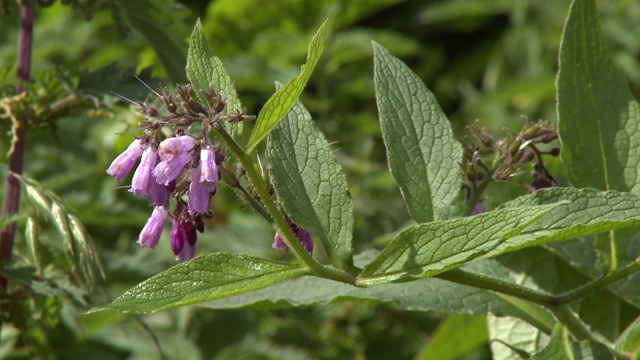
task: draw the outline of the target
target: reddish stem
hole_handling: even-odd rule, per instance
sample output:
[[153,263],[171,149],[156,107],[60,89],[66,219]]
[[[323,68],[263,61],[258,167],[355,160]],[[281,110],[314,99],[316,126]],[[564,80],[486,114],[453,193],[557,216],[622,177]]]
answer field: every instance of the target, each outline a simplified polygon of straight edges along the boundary
[[[12,174],[22,174],[26,135],[23,125],[19,127],[15,134],[16,138],[11,152],[9,155],[9,171],[7,175],[5,198],[3,209],[3,217],[11,216],[18,212],[20,196],[20,185],[18,181]],[[18,67],[17,72],[18,84],[16,88],[18,93],[22,93],[25,89],[22,84],[30,81],[30,74],[31,56],[35,2],[34,0],[29,0],[28,4],[21,9],[19,42],[18,55]],[[11,260],[15,234],[16,230],[16,223],[14,222],[3,228],[0,234],[0,261],[7,261]],[[7,285],[7,279],[0,277],[0,292],[5,292]]]

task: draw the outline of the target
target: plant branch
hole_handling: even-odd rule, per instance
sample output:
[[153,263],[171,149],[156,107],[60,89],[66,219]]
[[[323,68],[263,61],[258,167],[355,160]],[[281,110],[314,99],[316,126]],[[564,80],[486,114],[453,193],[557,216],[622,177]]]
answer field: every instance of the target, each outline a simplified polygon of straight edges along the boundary
[[[20,184],[13,174],[22,174],[23,169],[26,135],[24,125],[18,124],[15,134],[11,151],[9,155],[9,170],[7,174],[5,196],[5,200],[3,208],[3,217],[9,217],[18,213],[20,198]],[[33,31],[33,22],[35,6],[35,0],[30,0],[21,10],[17,77],[18,79],[17,92],[21,93],[25,90],[22,84],[30,81],[31,54]],[[16,223],[14,222],[2,229],[0,233],[0,261],[9,261],[11,260],[16,229]],[[7,288],[7,279],[1,276],[0,281],[0,292],[5,292]]]
[[285,219],[280,212],[269,194],[268,189],[255,163],[244,151],[224,128],[219,127],[218,132],[222,137],[238,160],[245,169],[247,177],[251,182],[270,216],[275,222],[279,232],[287,245],[298,258],[314,271],[315,275],[345,283],[351,284],[355,284],[356,280],[356,276],[331,267],[320,264],[310,255],[294,235]]
[[525,300],[547,307],[551,307],[555,304],[555,299],[553,295],[548,294],[506,281],[479,274],[459,269],[453,269],[446,272],[436,275],[436,277],[449,281],[482,289],[495,291],[504,294],[513,296],[517,298]]

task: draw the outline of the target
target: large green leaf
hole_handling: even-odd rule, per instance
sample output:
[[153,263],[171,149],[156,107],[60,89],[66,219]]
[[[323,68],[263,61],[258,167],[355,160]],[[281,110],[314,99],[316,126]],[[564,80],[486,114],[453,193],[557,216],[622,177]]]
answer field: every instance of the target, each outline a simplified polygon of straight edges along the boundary
[[417,278],[431,276],[462,265],[492,250],[510,237],[515,235],[537,219],[561,204],[502,209],[470,217],[445,221],[438,221],[410,227],[403,231],[385,248],[383,252],[364,268],[359,277],[360,283],[368,285],[393,281],[406,281]]
[[566,166],[567,174],[572,184],[577,187],[591,187],[603,190],[629,191],[640,194],[640,123],[640,107],[630,91],[627,82],[616,68],[609,54],[601,29],[594,0],[573,1],[565,27],[560,50],[560,67],[557,79],[557,108],[559,119],[559,133],[562,144],[562,159]]
[[353,269],[352,252],[352,236],[353,226],[352,201],[348,190],[344,173],[334,157],[327,141],[321,132],[314,124],[309,113],[298,100],[282,122],[278,124],[270,134],[268,144],[268,150],[271,167],[271,175],[275,189],[284,208],[295,223],[305,228],[321,240],[326,251],[334,265],[346,269]]
[[148,313],[170,308],[198,303],[257,289],[307,273],[307,269],[298,264],[286,263],[245,255],[228,253],[213,253],[177,265],[137,285],[116,299],[104,308],[130,313]]
[[[564,31],[560,51],[560,68],[557,79],[557,108],[559,120],[559,134],[562,144],[562,156],[569,180],[575,187],[592,187],[602,190],[629,191],[640,195],[640,146],[640,106],[629,89],[627,82],[616,68],[609,54],[601,29],[594,0],[580,0],[572,3]],[[633,236],[634,232],[599,234],[597,244],[603,268],[612,272],[625,257],[628,240]]]
[[511,317],[498,317],[489,315],[487,319],[487,327],[489,332],[492,355],[492,360],[506,360],[523,358],[525,354],[531,354],[536,352],[543,348],[549,341],[549,336],[535,327],[517,318]]
[[433,95],[426,87],[418,76],[411,71],[404,63],[387,52],[383,47],[374,42],[374,82],[381,127],[391,173],[401,189],[404,199],[411,214],[416,221],[421,223],[446,218],[446,212],[460,188],[462,178],[459,166],[462,156],[462,148],[454,138],[448,120]]
[[554,241],[566,240],[589,234],[594,234],[617,229],[640,226],[640,198],[630,193],[614,191],[600,191],[593,189],[559,188],[548,188],[539,190],[530,195],[521,197],[505,204],[504,207],[515,207],[549,204],[564,200],[570,201],[556,208],[533,223],[526,229],[515,236],[507,240],[488,255],[489,256],[522,248]]
[[210,49],[201,24],[200,20],[198,20],[193,30],[189,44],[186,68],[187,76],[190,82],[195,89],[197,95],[205,106],[208,105],[202,94],[197,90],[208,90],[211,83],[215,91],[227,98],[227,104],[225,108],[225,113],[237,112],[242,110],[241,104],[231,79],[220,59],[214,55]]
[[258,116],[255,127],[248,142],[246,152],[251,153],[255,148],[288,112],[292,107],[306,85],[323,51],[325,42],[326,34],[327,20],[320,28],[309,44],[307,59],[306,64],[302,66],[300,75],[291,79],[270,97],[261,110]]

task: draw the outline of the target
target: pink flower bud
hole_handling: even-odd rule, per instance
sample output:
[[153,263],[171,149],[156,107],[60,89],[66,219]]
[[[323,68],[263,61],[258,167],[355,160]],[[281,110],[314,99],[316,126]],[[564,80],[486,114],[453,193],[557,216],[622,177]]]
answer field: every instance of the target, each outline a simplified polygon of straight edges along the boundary
[[114,160],[106,171],[110,176],[114,176],[116,181],[122,180],[132,169],[143,152],[140,141],[139,139],[135,139],[124,152],[123,152]]

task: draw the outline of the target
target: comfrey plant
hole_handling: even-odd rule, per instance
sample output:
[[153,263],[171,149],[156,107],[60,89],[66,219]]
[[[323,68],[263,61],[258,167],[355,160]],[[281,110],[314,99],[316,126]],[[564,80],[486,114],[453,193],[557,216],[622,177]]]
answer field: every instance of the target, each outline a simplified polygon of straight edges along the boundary
[[[454,138],[448,121],[432,94],[406,65],[377,43],[373,43],[374,81],[379,117],[390,170],[414,222],[395,233],[383,249],[352,254],[353,206],[345,177],[328,143],[298,98],[323,50],[327,25],[323,25],[310,43],[307,61],[299,75],[280,87],[259,112],[248,141],[238,131],[247,119],[221,61],[210,53],[200,23],[195,26],[189,46],[187,69],[190,86],[178,89],[177,96],[164,89],[156,94],[165,109],[159,110],[146,102],[139,104],[146,117],[133,143],[107,171],[119,181],[139,162],[129,190],[137,196],[146,196],[154,209],[137,242],[146,246],[155,247],[165,222],[172,221],[171,246],[178,259],[193,258],[197,231],[202,231],[202,218],[212,216],[207,207],[221,180],[236,190],[256,212],[272,222],[277,233],[273,247],[291,250],[294,261],[280,261],[237,253],[204,254],[177,265],[137,285],[104,308],[136,314],[195,304],[215,309],[236,308],[261,309],[316,305],[348,300],[369,299],[393,303],[404,310],[485,315],[494,357],[627,359],[640,353],[640,254],[636,229],[640,224],[640,107],[614,66],[604,42],[593,0],[573,1],[560,48],[560,68],[557,79],[558,125],[543,121],[529,123],[518,133],[495,139],[484,130],[472,125],[470,140],[463,145]],[[515,180],[524,175],[528,194],[486,210],[483,201],[489,184]],[[546,158],[560,156],[569,186],[554,178]],[[477,325],[456,327],[455,336],[476,337]],[[261,166],[257,153],[265,150],[270,167]],[[327,257],[314,256],[312,236]],[[452,211],[456,199],[463,199],[462,210]],[[239,172],[232,172],[230,165],[237,160]]]

